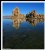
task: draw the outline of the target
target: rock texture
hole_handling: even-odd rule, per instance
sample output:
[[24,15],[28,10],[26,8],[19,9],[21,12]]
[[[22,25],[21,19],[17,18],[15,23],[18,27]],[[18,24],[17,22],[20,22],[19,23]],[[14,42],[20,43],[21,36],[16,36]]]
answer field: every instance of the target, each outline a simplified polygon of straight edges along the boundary
[[33,10],[33,11],[27,14],[26,15],[26,21],[30,23],[34,26],[38,23],[40,22],[44,22],[44,15],[42,14],[37,14],[35,10]]
[[20,12],[18,8],[16,8],[12,11],[12,15],[11,18],[13,22],[13,25],[17,27],[15,28],[18,28],[20,23],[24,21],[25,21],[25,17],[22,13],[21,15]]
[[25,18],[23,14],[20,14],[20,12],[18,8],[15,8],[12,13],[12,17],[10,17],[14,20],[19,19],[23,20],[22,19],[24,20]]
[[15,7],[17,8],[13,9],[11,18],[13,22],[13,26],[17,28],[19,28],[20,24],[24,21],[26,20],[27,21],[33,25],[33,26],[37,24],[39,22],[43,22],[44,20],[44,15],[42,14],[37,14],[35,10],[34,10],[31,12],[25,15],[27,16],[24,16],[24,15],[20,13],[19,8]]
[[43,14],[37,14],[35,10],[33,10],[33,11],[27,14],[26,13],[26,18],[37,18],[35,19],[42,18],[43,20],[44,16]]

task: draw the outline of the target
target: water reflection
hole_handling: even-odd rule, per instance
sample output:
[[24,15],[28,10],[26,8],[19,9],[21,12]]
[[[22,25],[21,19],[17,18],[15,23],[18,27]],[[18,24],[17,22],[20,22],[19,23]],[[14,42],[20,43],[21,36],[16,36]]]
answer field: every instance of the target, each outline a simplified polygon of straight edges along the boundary
[[13,28],[14,26],[17,30],[18,29],[20,24],[17,20],[15,21],[14,19],[13,24]]
[[[4,21],[3,21],[3,48],[11,48],[11,49],[43,49],[44,48],[44,22],[42,22],[42,19],[38,20],[37,19],[30,19],[30,21],[28,20],[27,21],[23,22],[23,20],[22,21],[18,21],[18,20],[13,20],[13,22],[12,22],[12,20],[9,19],[4,19]],[[34,27],[30,24],[35,23],[36,26]],[[12,27],[12,23],[13,23],[13,27]],[[15,29],[15,28],[19,28],[19,29]],[[41,29],[39,30],[39,29]],[[13,22],[14,22],[14,23]],[[39,23],[38,23],[39,22]],[[37,24],[37,25],[36,24]],[[20,27],[19,27],[20,26]]]
[[42,19],[26,19],[27,23],[28,21],[30,25],[31,24],[33,26],[34,26],[38,23],[40,22],[44,22],[44,20]]
[[[42,19],[26,19],[26,23],[27,22],[33,26],[37,26],[35,25],[40,22],[44,22],[44,20]],[[13,27],[16,27],[14,28],[18,29],[20,25],[24,20],[20,20],[19,19],[15,20],[11,20],[13,21]]]

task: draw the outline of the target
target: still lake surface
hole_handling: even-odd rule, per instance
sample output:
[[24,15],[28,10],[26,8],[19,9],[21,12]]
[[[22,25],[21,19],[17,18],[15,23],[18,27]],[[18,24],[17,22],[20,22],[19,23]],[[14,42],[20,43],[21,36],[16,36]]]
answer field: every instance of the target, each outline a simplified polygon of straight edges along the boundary
[[44,22],[41,22],[37,23],[34,27],[32,24],[25,21],[20,24],[19,23],[19,28],[17,30],[16,27],[13,27],[13,23],[11,19],[3,19],[3,48],[7,48],[18,49],[43,49],[44,47]]

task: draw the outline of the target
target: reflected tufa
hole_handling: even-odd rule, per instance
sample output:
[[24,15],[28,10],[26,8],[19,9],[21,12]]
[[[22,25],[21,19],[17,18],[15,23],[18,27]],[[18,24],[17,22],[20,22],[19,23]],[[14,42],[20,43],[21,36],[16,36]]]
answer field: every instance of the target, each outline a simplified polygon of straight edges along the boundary
[[20,14],[19,8],[15,7],[17,8],[13,9],[11,18],[13,22],[13,26],[17,28],[18,28],[20,23],[24,21],[25,21],[25,16],[22,14]]

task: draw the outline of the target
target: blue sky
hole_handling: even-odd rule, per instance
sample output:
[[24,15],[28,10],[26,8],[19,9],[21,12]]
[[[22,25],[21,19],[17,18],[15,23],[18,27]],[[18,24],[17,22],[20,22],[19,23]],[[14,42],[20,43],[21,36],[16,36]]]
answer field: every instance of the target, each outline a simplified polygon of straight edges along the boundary
[[21,14],[25,14],[25,15],[33,10],[37,10],[35,11],[39,14],[44,14],[44,3],[3,3],[3,16],[11,15],[12,14],[12,10],[17,7],[19,8]]

